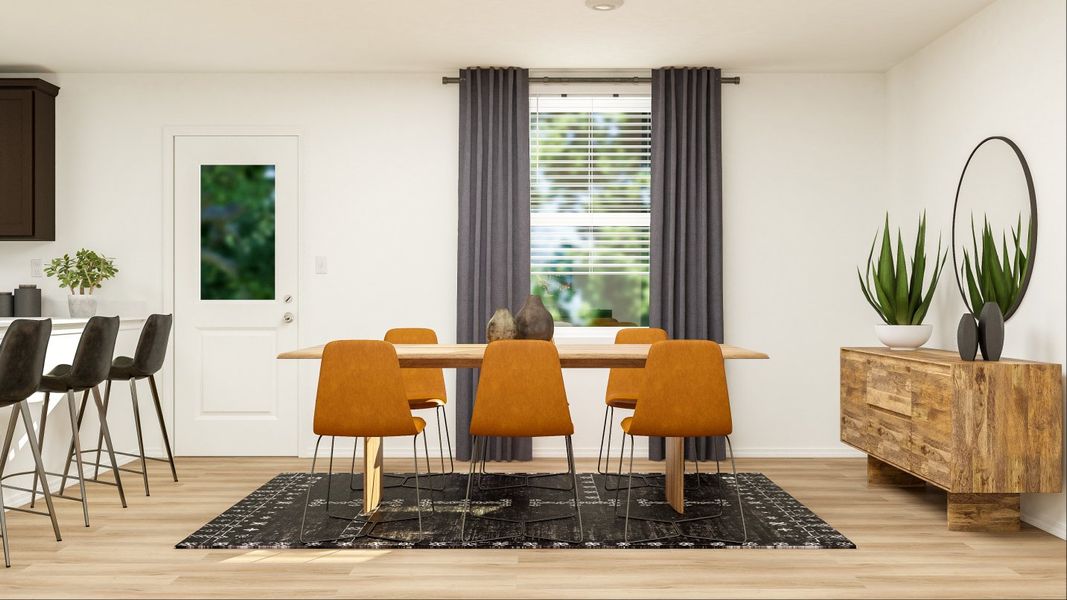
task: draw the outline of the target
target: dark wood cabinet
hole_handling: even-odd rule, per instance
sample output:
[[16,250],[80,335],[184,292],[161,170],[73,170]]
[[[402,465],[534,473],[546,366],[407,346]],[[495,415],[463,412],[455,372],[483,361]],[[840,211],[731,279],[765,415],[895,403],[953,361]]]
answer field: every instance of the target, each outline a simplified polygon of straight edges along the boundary
[[59,91],[59,87],[39,79],[0,78],[0,240],[43,240],[50,241],[55,239],[55,99]]

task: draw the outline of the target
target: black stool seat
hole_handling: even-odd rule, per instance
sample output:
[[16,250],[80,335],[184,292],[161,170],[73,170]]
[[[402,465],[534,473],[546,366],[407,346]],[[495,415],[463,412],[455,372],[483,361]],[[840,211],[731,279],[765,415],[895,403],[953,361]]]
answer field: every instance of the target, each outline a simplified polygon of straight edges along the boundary
[[108,378],[114,381],[124,381],[137,378],[144,378],[154,373],[144,373],[135,367],[135,363],[133,357],[119,356],[113,360],[109,373]]
[[71,377],[73,368],[68,364],[59,364],[46,374],[44,374],[38,387],[38,391],[42,392],[57,393],[65,393],[68,391],[83,391],[93,386],[79,386],[74,384]]

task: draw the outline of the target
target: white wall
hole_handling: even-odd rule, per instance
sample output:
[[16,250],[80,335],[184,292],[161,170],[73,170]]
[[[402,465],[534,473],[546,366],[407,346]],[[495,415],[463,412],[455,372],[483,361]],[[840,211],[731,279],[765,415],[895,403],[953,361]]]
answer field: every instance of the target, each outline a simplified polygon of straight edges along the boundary
[[[161,308],[162,131],[165,126],[283,126],[301,129],[300,344],[308,345],[339,337],[378,338],[391,326],[420,325],[435,327],[444,341],[455,340],[457,90],[432,74],[389,75],[131,75],[65,74],[44,76],[62,88],[57,105],[57,243],[0,242],[0,280],[5,286],[27,281],[29,258],[46,258],[85,245],[119,258],[120,276],[100,291],[101,301],[144,306],[142,312]],[[867,242],[868,228],[840,224],[877,223],[883,202],[878,196],[883,140],[883,80],[881,75],[742,74],[744,83],[724,90],[725,219],[727,340],[771,353],[772,360],[730,365],[739,454],[832,455],[849,452],[837,440],[837,346],[869,340],[871,317],[856,298],[851,272]],[[594,455],[599,443],[605,371],[568,373],[579,454]],[[317,367],[305,362],[301,369],[301,446],[308,454],[314,442],[309,427]],[[63,296],[51,280],[35,280],[44,286],[49,313],[64,314]],[[329,275],[313,275],[315,255],[329,257]],[[537,445],[540,454],[561,453],[561,442],[546,441]]]
[[[1026,157],[1034,179],[1039,219],[1038,246],[1029,290],[1017,313],[1007,322],[1004,355],[1067,364],[1067,291],[1064,286],[1067,268],[1065,152],[1067,65],[1064,29],[1067,5],[1060,0],[1000,0],[888,72],[888,164],[896,217],[909,225],[919,210],[928,209],[931,232],[939,229],[949,238],[952,207],[960,171],[973,147],[988,135],[1003,135],[1015,140]],[[935,324],[933,346],[955,348],[955,326],[965,309],[950,272],[928,319]],[[1024,520],[1065,537],[1065,495],[1061,493],[1023,496]]]

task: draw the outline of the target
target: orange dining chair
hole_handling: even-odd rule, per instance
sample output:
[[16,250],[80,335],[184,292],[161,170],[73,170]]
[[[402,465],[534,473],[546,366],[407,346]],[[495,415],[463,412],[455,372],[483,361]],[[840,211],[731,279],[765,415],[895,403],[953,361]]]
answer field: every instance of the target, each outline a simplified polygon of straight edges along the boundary
[[[597,467],[598,474],[610,475],[610,452],[615,409],[633,410],[637,402],[638,394],[645,377],[644,368],[612,368],[609,373],[605,402],[604,416]],[[635,327],[619,329],[615,338],[615,344],[651,344],[668,339],[666,331],[659,328],[640,328]],[[615,491],[620,484],[617,480],[616,487],[604,486],[610,491]],[[605,447],[605,436],[608,442]]]
[[[300,541],[304,543],[338,540],[353,523],[361,526],[355,536],[401,542],[411,541],[375,535],[373,530],[380,524],[418,520],[419,540],[424,538],[422,518],[417,449],[418,435],[424,433],[425,421],[411,414],[395,349],[389,342],[370,340],[331,341],[323,350],[314,415],[313,429],[317,439],[300,531]],[[334,445],[336,437],[391,437],[411,436],[413,441],[417,516],[387,520],[371,519],[371,514],[361,521],[358,514],[353,516],[335,515],[330,512],[332,485]],[[327,517],[349,521],[339,536],[320,540],[305,540],[307,510],[310,504],[319,446],[324,436],[331,436],[329,471],[327,475],[326,510]],[[424,449],[428,476],[430,472],[428,448],[423,434]],[[432,494],[430,500],[433,511]]]
[[[718,343],[705,340],[674,340],[652,344],[645,367],[645,378],[633,416],[622,419],[621,426],[624,435],[618,476],[622,476],[622,456],[625,449],[625,435],[630,437],[630,453],[624,531],[624,540],[628,542],[633,469],[633,436],[688,437],[724,436],[730,451],[730,457],[743,537],[739,540],[709,537],[683,532],[678,525],[722,517],[725,502],[722,473],[717,477],[720,490],[719,509],[716,514],[698,517],[671,520],[633,517],[635,520],[672,524],[675,534],[634,541],[639,542],[656,541],[679,536],[696,539],[744,544],[747,536],[739,481],[729,436],[732,432],[732,421],[723,355]],[[619,504],[616,491],[616,517]]]
[[[439,368],[401,368],[408,403],[412,411],[434,409],[436,418],[442,474],[454,472],[453,454],[445,407],[447,399],[443,370]],[[438,344],[438,339],[434,330],[427,328],[394,328],[386,332],[385,341],[395,344]],[[444,448],[447,443],[449,468],[446,472]]]
[[[472,436],[472,449],[466,494],[461,521],[461,540],[466,541],[465,529],[467,517],[521,524],[520,534],[492,538],[478,541],[492,541],[517,538],[579,543],[584,539],[572,442],[573,428],[557,349],[552,342],[536,340],[497,340],[486,346],[469,429]],[[479,473],[479,489],[505,489],[524,486],[572,492],[575,512],[567,515],[519,520],[470,514],[472,484],[479,455],[484,463],[488,437],[546,437],[565,436],[570,486],[561,488],[530,485],[529,479],[536,476],[524,476],[525,484],[503,486],[495,488],[482,487]],[[568,540],[528,535],[526,524],[576,518],[578,533],[577,540]]]

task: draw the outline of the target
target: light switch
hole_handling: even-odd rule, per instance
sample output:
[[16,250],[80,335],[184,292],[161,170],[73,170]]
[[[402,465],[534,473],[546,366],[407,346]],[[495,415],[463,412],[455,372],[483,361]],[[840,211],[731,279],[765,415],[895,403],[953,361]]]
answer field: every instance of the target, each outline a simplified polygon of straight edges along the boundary
[[42,269],[42,260],[38,258],[36,259],[30,259],[30,276],[36,278],[40,278],[43,276]]
[[315,256],[315,274],[327,274],[327,260],[325,256]]

